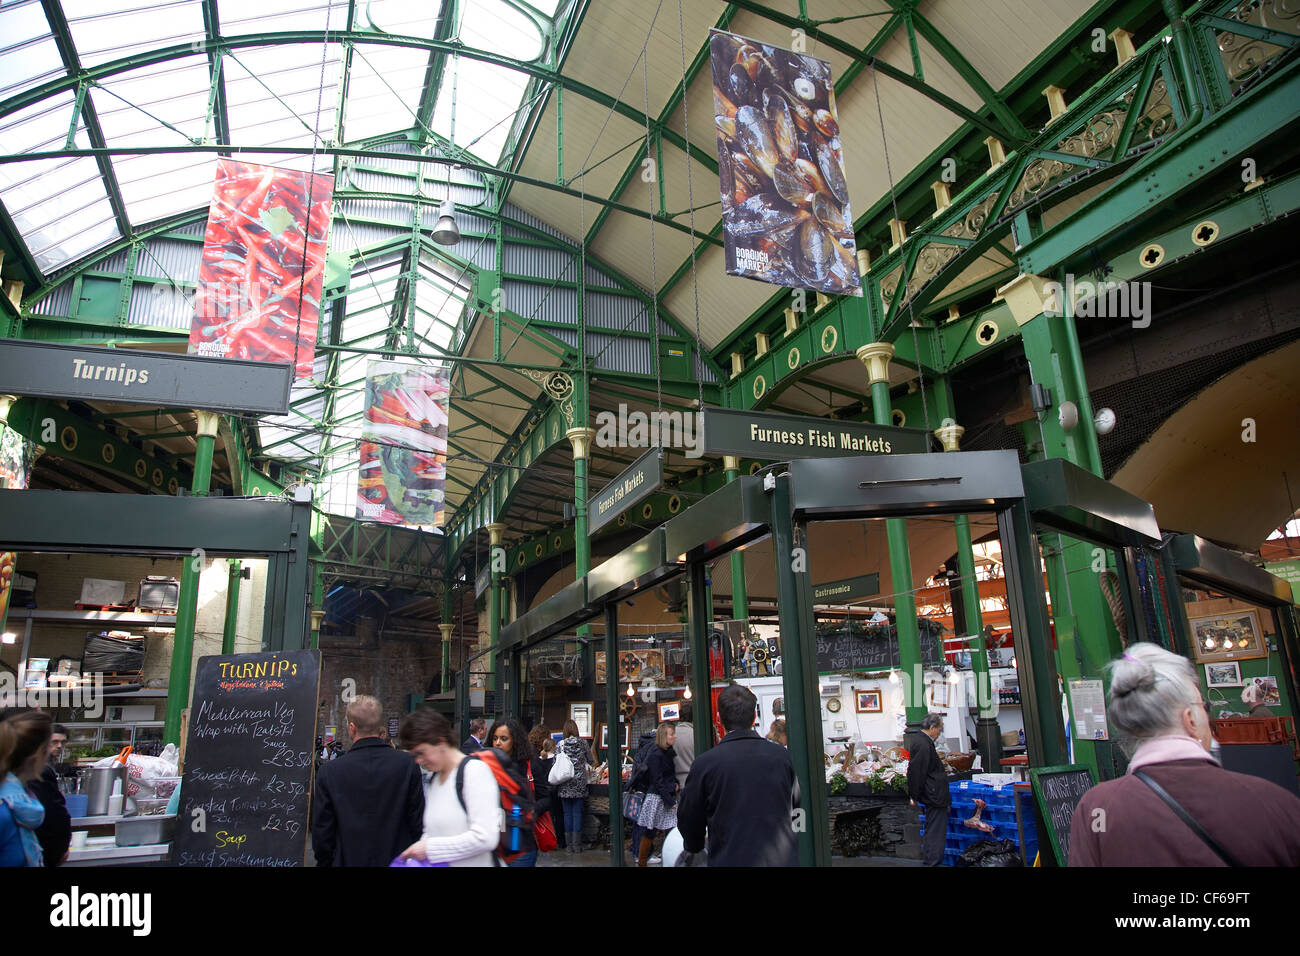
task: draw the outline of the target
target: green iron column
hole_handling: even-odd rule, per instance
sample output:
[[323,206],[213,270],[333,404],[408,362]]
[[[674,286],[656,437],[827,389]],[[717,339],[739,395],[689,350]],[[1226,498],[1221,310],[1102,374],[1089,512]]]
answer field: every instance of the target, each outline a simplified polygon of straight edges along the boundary
[[492,650],[490,657],[493,680],[493,689],[496,693],[499,707],[501,700],[501,695],[505,689],[504,683],[503,658],[497,646],[499,641],[501,621],[501,593],[502,589],[500,573],[496,569],[498,565],[496,558],[497,549],[501,546],[505,523],[493,522],[485,526],[490,538],[489,559],[489,587],[487,593],[487,606],[489,646]]
[[242,562],[238,559],[228,559],[229,566],[226,605],[226,612],[223,632],[222,651],[223,655],[233,654],[236,634],[238,617],[240,584],[243,576]]
[[[196,619],[199,577],[202,569],[202,558],[195,557],[184,560],[179,592],[164,728],[164,743],[179,743],[181,712],[188,706],[194,634]],[[191,490],[194,496],[207,496],[210,486],[213,453],[220,417],[215,412],[196,411],[197,427],[194,473]]]
[[[619,685],[617,679],[618,641],[617,602],[610,601],[605,608],[605,635],[604,644],[606,661],[614,665],[607,670],[606,691],[606,721],[609,726],[609,747],[607,753],[607,764],[610,770],[608,796],[610,807],[621,807],[622,783],[621,777],[622,755],[622,718],[619,703]],[[625,867],[624,851],[623,822],[621,813],[610,813],[611,866]],[[619,715],[619,720],[615,722],[615,715]]]
[[[961,647],[971,651],[972,669],[975,683],[976,733],[976,746],[983,759],[982,763],[988,772],[997,772],[1002,753],[999,727],[993,702],[987,649],[982,635],[983,625],[979,583],[976,576],[969,516],[964,513],[953,517],[956,542],[956,551],[960,576],[965,635],[974,639]],[[945,453],[959,451],[959,441],[965,429],[951,420],[952,410],[950,384],[946,378],[935,388],[939,398],[939,414],[947,421],[933,432],[943,445]]]
[[312,571],[309,647],[316,650],[319,646],[320,629],[326,616],[323,606],[324,596],[324,582],[319,569],[319,565],[313,564]]
[[708,665],[708,640],[706,571],[702,563],[694,562],[689,565],[687,578],[688,594],[686,622],[688,629],[691,662],[690,671],[694,716],[695,752],[698,756],[713,746],[713,704]]
[[[749,617],[744,552],[738,549],[731,553],[730,560],[733,611],[732,618],[746,621]],[[724,456],[724,463],[726,482],[731,483],[739,478],[740,459],[736,456]]]
[[[1056,301],[1064,297],[1064,281],[1054,288],[1041,276],[1023,274],[1000,289],[1017,322],[1032,381],[1051,390],[1051,408],[1022,424],[1030,460],[1059,457],[1101,476],[1102,470],[1093,413],[1076,332],[1072,303]],[[1096,680],[1102,676],[1101,668],[1121,649],[1118,632],[1101,589],[1100,573],[1114,563],[1111,550],[1053,532],[1040,534],[1056,640],[1055,670],[1066,680],[1083,677]],[[1091,767],[1098,780],[1110,778],[1108,745],[1078,739],[1073,742],[1075,762]],[[1069,428],[1071,415],[1067,403],[1073,403],[1075,423]]]
[[778,476],[770,493],[772,542],[776,576],[788,745],[801,795],[801,825],[798,829],[800,866],[830,866],[830,822],[823,762],[824,745],[821,716],[821,701],[817,691],[816,645],[811,582],[806,560],[796,561],[796,553],[807,554],[808,542],[805,524],[792,521],[789,475]]
[[[595,429],[588,427],[575,427],[567,430],[565,434],[572,446],[574,465],[574,495],[575,515],[574,522],[575,580],[583,578],[590,570],[591,554],[588,532],[588,468],[591,446],[595,436]],[[577,636],[581,642],[583,674],[583,692],[589,698],[595,693],[595,645],[591,640],[591,631],[589,625],[583,625],[577,629]]]
[[[895,602],[895,621],[899,650],[899,659],[903,680],[906,721],[910,724],[919,722],[926,714],[922,662],[906,518],[887,518],[886,527],[892,584]],[[895,351],[890,343],[876,342],[857,348],[856,355],[868,369],[873,417],[876,424],[885,425],[893,424],[889,392],[889,362]]]
[[454,625],[452,621],[453,612],[452,585],[450,580],[445,580],[442,598],[440,631],[442,636],[441,647],[440,689],[443,694],[451,690],[450,681],[451,642]]

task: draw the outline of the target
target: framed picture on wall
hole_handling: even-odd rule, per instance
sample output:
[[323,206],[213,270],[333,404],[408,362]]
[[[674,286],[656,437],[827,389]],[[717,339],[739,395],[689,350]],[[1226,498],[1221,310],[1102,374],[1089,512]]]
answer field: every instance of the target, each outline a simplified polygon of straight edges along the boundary
[[1243,684],[1240,672],[1240,664],[1236,661],[1229,661],[1225,662],[1209,663],[1204,665],[1207,684],[1209,688],[1237,687]]
[[1243,684],[1252,683],[1260,688],[1260,703],[1265,706],[1280,706],[1281,700],[1277,676],[1260,676],[1244,680]]
[[929,699],[932,706],[940,708],[947,708],[950,703],[950,684],[946,681],[940,681],[929,685]]
[[882,691],[878,689],[872,690],[855,690],[856,713],[883,713]]
[[589,740],[593,738],[593,722],[594,704],[590,702],[571,702],[569,706],[569,717],[577,724],[579,736]]
[[659,718],[659,722],[672,721],[680,720],[681,701],[675,700],[658,704]]
[[1197,663],[1252,659],[1264,657],[1268,654],[1264,646],[1257,612],[1253,610],[1243,611],[1238,610],[1203,616],[1188,616],[1193,638],[1192,644],[1194,657]]
[[[600,722],[599,727],[598,749],[604,750],[608,750],[609,746],[609,724]],[[620,725],[622,729],[622,737],[621,746],[625,753],[630,749],[630,724],[624,723]]]

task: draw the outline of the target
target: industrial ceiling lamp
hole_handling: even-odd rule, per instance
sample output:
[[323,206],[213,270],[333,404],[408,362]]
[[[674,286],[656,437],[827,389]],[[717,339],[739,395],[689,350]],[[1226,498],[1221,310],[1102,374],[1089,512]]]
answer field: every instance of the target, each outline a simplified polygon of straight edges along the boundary
[[455,207],[454,202],[449,196],[439,204],[439,217],[431,236],[436,243],[446,246],[452,246],[458,244],[461,238],[459,229],[455,220]]

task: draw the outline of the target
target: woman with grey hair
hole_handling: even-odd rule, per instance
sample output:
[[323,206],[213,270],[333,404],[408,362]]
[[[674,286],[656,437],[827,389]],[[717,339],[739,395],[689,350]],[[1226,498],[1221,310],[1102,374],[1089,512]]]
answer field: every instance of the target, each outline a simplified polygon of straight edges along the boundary
[[1106,667],[1110,677],[1109,717],[1113,726],[1136,746],[1126,776],[1093,786],[1078,803],[1071,824],[1069,866],[1300,866],[1300,798],[1263,779],[1222,769],[1210,754],[1211,729],[1196,673],[1190,662],[1151,643],[1137,643]]

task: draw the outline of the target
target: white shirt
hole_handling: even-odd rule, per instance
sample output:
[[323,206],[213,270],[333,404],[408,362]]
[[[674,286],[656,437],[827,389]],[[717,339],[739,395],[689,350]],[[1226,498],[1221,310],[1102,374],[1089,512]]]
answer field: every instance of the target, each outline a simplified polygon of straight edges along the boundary
[[423,836],[427,858],[433,862],[445,862],[452,866],[494,866],[493,853],[499,842],[501,809],[499,789],[492,771],[480,760],[467,758],[463,781],[464,808],[455,792],[457,771],[453,770],[444,780],[441,774],[435,774],[427,789]]

